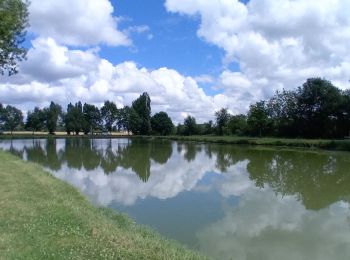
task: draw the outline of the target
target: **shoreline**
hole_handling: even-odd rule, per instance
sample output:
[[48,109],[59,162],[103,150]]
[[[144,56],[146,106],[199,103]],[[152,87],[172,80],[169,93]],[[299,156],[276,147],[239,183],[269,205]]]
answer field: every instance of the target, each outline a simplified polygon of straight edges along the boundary
[[156,136],[156,138],[178,141],[188,141],[204,143],[211,143],[226,144],[241,145],[260,146],[264,146],[282,148],[294,148],[315,149],[335,151],[350,151],[350,140],[346,139],[342,140],[320,139],[295,139],[267,137],[258,138],[256,137],[249,137],[227,136]]
[[0,140],[19,139],[42,139],[52,138],[56,139],[65,138],[80,138],[103,139],[130,138],[134,138],[161,139],[177,141],[187,141],[205,143],[231,144],[236,145],[264,146],[275,147],[303,148],[308,149],[315,149],[335,151],[350,151],[350,139],[304,139],[288,138],[266,137],[258,138],[260,137],[234,136],[207,136],[203,135],[183,136],[178,136],[174,135],[168,136],[140,136],[120,134],[115,133],[106,135],[71,135],[63,134],[51,135],[44,133],[37,133],[34,134],[22,133],[4,134],[0,135]]
[[56,258],[63,259],[123,259],[207,259],[173,240],[165,238],[147,226],[142,226],[137,224],[124,214],[119,213],[107,208],[99,208],[92,205],[76,188],[44,171],[42,167],[34,163],[25,161],[7,152],[0,150],[0,176],[2,181],[0,187],[1,204],[0,219],[0,255],[6,259],[39,259]]

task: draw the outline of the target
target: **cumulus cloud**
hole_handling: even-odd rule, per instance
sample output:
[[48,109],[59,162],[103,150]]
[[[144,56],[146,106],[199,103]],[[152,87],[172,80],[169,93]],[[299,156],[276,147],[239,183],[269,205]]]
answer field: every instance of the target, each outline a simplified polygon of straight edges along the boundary
[[[348,53],[350,46],[350,19],[346,11],[350,9],[349,1],[342,0],[303,1],[299,0],[250,0],[247,5],[237,0],[167,0],[165,4],[168,11],[198,17],[200,22],[197,33],[200,38],[223,49],[226,54],[223,64],[238,63],[240,71],[232,71],[226,66],[216,79],[208,75],[188,76],[166,67],[151,69],[141,67],[131,60],[116,64],[99,57],[99,44],[116,45],[130,45],[132,34],[141,33],[152,39],[151,29],[146,25],[133,25],[123,30],[118,29],[119,18],[114,16],[113,6],[108,0],[48,1],[42,2],[33,0],[30,7],[30,16],[31,30],[38,36],[32,42],[27,61],[20,65],[20,74],[10,78],[0,77],[0,102],[17,105],[23,110],[32,109],[34,105],[45,106],[51,100],[59,102],[64,106],[70,101],[75,102],[79,100],[100,105],[108,98],[120,106],[127,105],[141,93],[147,91],[151,95],[154,113],[162,110],[167,111],[176,122],[181,122],[186,115],[193,115],[200,122],[212,119],[215,110],[226,107],[233,113],[246,112],[252,102],[270,97],[277,90],[294,88],[300,85],[309,77],[325,77],[341,88],[350,88],[348,72],[350,68],[350,57]],[[213,96],[205,94],[201,84],[211,86],[221,93]],[[88,48],[79,49],[82,45]]]
[[24,110],[33,108],[33,104],[44,106],[52,100],[66,106],[68,102],[75,102],[79,101],[92,103],[99,106],[106,100],[112,100],[120,107],[128,105],[143,92],[147,91],[151,95],[153,112],[166,111],[177,122],[182,122],[185,114],[195,115],[199,122],[213,117],[213,111],[221,106],[215,98],[207,95],[194,78],[182,75],[175,70],[164,67],[152,70],[142,67],[138,67],[135,62],[127,61],[114,65],[107,60],[98,56],[98,49],[78,50],[70,49],[58,43],[52,38],[37,38],[32,41],[33,48],[29,49],[28,58],[20,67],[20,73],[12,77],[0,77],[0,102],[7,104],[15,104]]
[[165,4],[168,11],[187,15],[200,17],[200,24],[197,33],[200,38],[225,50],[226,54],[224,63],[228,64],[234,61],[239,64],[240,72],[235,73],[226,70],[220,75],[221,86],[224,90],[224,94],[232,97],[235,101],[245,100],[244,108],[246,109],[250,102],[271,96],[275,90],[285,88],[290,89],[299,86],[309,77],[324,77],[332,81],[341,88],[350,88],[349,80],[350,58],[347,51],[350,47],[350,19],[347,12],[350,8],[350,2],[346,0],[326,0],[318,1],[288,0],[251,0],[246,4],[236,0],[216,0],[212,1],[198,0],[167,0]]
[[30,30],[42,37],[51,37],[63,44],[78,46],[96,45],[100,43],[113,46],[124,45],[130,45],[131,41],[126,34],[118,29],[118,18],[113,15],[114,8],[108,0],[59,0],[61,1],[49,0],[44,1],[36,0],[32,0],[29,9]]

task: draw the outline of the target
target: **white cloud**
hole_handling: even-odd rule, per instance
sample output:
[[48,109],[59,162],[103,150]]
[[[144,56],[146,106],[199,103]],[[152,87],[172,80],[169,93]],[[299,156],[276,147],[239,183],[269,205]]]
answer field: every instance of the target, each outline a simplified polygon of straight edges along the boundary
[[[23,109],[32,109],[34,105],[46,106],[50,99],[65,104],[79,100],[100,105],[106,98],[115,101],[119,106],[128,105],[145,90],[151,95],[154,113],[163,110],[168,112],[175,121],[180,122],[185,115],[194,115],[199,122],[212,119],[214,111],[222,107],[227,107],[234,113],[246,112],[252,102],[269,97],[278,89],[286,88],[291,89],[300,85],[309,77],[325,77],[341,88],[349,87],[350,57],[347,53],[350,48],[350,19],[346,11],[350,9],[350,2],[343,0],[303,1],[299,0],[252,0],[246,5],[237,0],[166,0],[166,7],[169,11],[200,17],[200,25],[197,33],[200,38],[225,50],[226,56],[223,63],[237,62],[240,69],[238,73],[225,68],[215,80],[207,74],[191,78],[167,67],[152,69],[142,68],[130,60],[116,65],[98,56],[98,47],[86,50],[73,49],[73,46],[97,46],[102,43],[115,46],[132,44],[128,36],[134,33],[143,33],[149,40],[153,37],[147,25],[131,26],[122,31],[118,29],[119,18],[114,16],[113,7],[108,0],[44,1],[33,0],[30,7],[30,16],[31,30],[39,36],[31,42],[33,46],[29,51],[27,61],[21,64],[20,74],[10,78],[0,77],[0,102],[18,105]],[[206,94],[199,84],[211,84],[223,92],[213,96]]]
[[244,99],[247,103],[243,106],[246,110],[250,102],[271,96],[276,89],[286,88],[290,89],[299,86],[309,77],[325,77],[341,88],[349,88],[350,57],[348,53],[350,46],[350,17],[347,12],[350,8],[350,2],[346,0],[323,0],[319,1],[289,0],[250,0],[247,5],[237,0],[167,0],[165,5],[168,11],[187,15],[200,17],[200,24],[197,33],[200,38],[225,50],[226,54],[224,63],[237,62],[240,68],[240,73],[230,73],[227,69],[220,77],[225,96],[230,96],[237,101]]
[[215,97],[208,96],[199,86],[194,78],[182,75],[175,70],[166,68],[165,67],[153,70],[138,67],[134,62],[128,61],[114,65],[107,60],[99,57],[97,49],[91,49],[86,51],[69,49],[65,46],[58,44],[53,38],[38,38],[32,41],[33,48],[29,49],[28,60],[21,64],[19,74],[12,77],[0,77],[0,102],[17,105],[23,110],[32,109],[34,105],[44,106],[52,100],[65,106],[70,102],[82,101],[100,105],[106,100],[112,100],[119,106],[129,105],[143,92],[147,91],[151,95],[153,112],[166,111],[177,122],[182,122],[184,113],[196,116],[197,120],[201,122],[213,116],[213,111],[221,106],[220,102],[217,105]]
[[350,252],[349,244],[350,240],[348,228],[343,228],[348,226],[349,203],[339,202],[318,211],[306,210],[304,206],[299,202],[295,196],[287,196],[283,197],[277,196],[270,189],[264,191],[247,190],[240,198],[238,206],[234,207],[226,204],[224,208],[225,217],[202,230],[197,234],[200,250],[210,256],[216,259],[305,259],[346,259]]
[[211,75],[203,74],[204,75],[200,75],[193,78],[199,83],[213,83],[215,81],[213,77]]
[[118,22],[118,18],[113,15],[114,8],[108,0],[61,0],[57,1],[53,0],[47,0],[43,1],[37,0],[32,0],[29,9],[30,18],[29,21],[31,26],[30,30],[42,37],[49,37],[53,38],[59,43],[77,46],[81,46],[96,45],[101,43],[112,46],[125,45],[131,45],[131,40],[122,32],[117,29]]

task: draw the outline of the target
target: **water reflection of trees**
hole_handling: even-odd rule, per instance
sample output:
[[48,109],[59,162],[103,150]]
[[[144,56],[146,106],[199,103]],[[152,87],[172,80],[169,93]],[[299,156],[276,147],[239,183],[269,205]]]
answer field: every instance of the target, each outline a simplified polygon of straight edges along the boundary
[[[348,153],[338,153],[303,151],[294,151],[267,149],[253,149],[229,145],[211,144],[206,145],[187,142],[180,142],[174,147],[176,152],[189,162],[196,160],[196,154],[204,152],[208,160],[214,160],[217,170],[224,173],[230,171],[230,167],[244,160],[248,161],[247,169],[249,173],[249,177],[257,187],[263,188],[268,185],[277,193],[283,195],[295,195],[302,201],[306,208],[313,209],[320,209],[340,200],[350,200],[350,176],[349,172],[350,166],[350,161]],[[21,156],[26,153],[28,160],[38,163],[55,171],[59,170],[65,162],[69,168],[92,170],[101,167],[107,175],[118,171],[118,167],[131,170],[137,174],[142,181],[146,182],[150,178],[152,162],[164,165],[172,155],[173,147],[171,142],[164,140],[150,141],[138,139],[128,139],[123,141],[95,139],[97,140],[71,138],[64,140],[65,148],[57,149],[57,140],[49,139],[45,142],[38,140],[33,140],[32,144],[21,150],[11,145],[11,151]]]
[[208,156],[216,155],[216,167],[223,172],[227,172],[230,166],[234,165],[239,161],[248,160],[247,169],[249,173],[249,178],[254,182],[256,186],[262,188],[268,185],[277,193],[283,195],[296,195],[303,203],[306,208],[311,209],[320,209],[340,200],[349,200],[350,196],[350,173],[349,175],[350,163],[349,154],[345,153],[339,153],[304,151],[294,151],[267,149],[259,149],[239,148],[227,145],[209,145],[205,148]]
[[262,187],[267,184],[272,187],[275,191],[284,195],[296,195],[302,201],[306,208],[313,209],[320,209],[340,200],[347,200],[350,193],[350,188],[349,184],[350,180],[349,170],[350,162],[348,154],[310,153],[312,152],[281,152],[265,151],[262,155],[256,156],[256,160],[252,160],[248,165],[248,169],[250,173],[250,178],[254,181],[256,185]]
[[[24,148],[26,152],[28,160],[35,162],[56,171],[60,169],[62,164],[66,163],[69,168],[91,170],[101,167],[107,175],[116,172],[118,167],[126,169],[130,169],[137,174],[142,181],[146,182],[150,176],[151,161],[161,164],[165,164],[172,155],[172,146],[170,141],[160,141],[154,142],[137,139],[132,139],[125,143],[115,143],[110,140],[97,140],[82,138],[65,139],[65,148],[57,152],[55,139],[48,139],[45,145],[38,141],[33,140],[33,144]],[[103,147],[100,146],[103,141]]]

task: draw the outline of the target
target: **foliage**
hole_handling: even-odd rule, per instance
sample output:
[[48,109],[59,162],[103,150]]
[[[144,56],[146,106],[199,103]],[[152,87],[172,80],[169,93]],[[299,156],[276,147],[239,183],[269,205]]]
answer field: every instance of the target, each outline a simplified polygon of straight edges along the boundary
[[[68,135],[72,132],[73,132],[77,135],[84,129],[84,117],[82,104],[79,100],[74,106],[70,103],[67,107],[67,112],[64,119],[66,129]],[[87,128],[90,126],[85,126]]]
[[20,110],[15,107],[8,105],[4,108],[1,108],[0,106],[0,123],[2,124],[2,128],[5,130],[7,130],[11,131],[11,133],[22,124],[23,120],[23,116],[21,110]]
[[243,114],[238,114],[240,115],[230,116],[229,120],[227,124],[227,127],[229,134],[238,135],[244,135],[247,131],[247,116]]
[[28,3],[21,0],[0,0],[0,74],[4,75],[7,70],[9,76],[18,72],[17,63],[24,60],[26,56],[27,51],[22,45],[25,40],[25,36],[26,34],[25,29],[28,25],[28,10],[27,12]]
[[140,116],[136,111],[135,109],[131,107],[127,111],[127,117],[129,129],[132,133],[136,135],[140,135],[143,134],[142,130],[143,122],[142,118]]
[[172,133],[174,125],[173,124],[171,119],[166,112],[160,112],[151,117],[151,121],[152,131],[153,129],[154,133],[162,135],[168,135]]
[[297,89],[297,98],[298,112],[297,110],[298,125],[300,132],[306,137],[336,137],[337,135],[336,122],[339,117],[340,107],[343,102],[340,90],[333,86],[331,82],[318,78],[307,79],[303,86]]
[[218,135],[223,135],[224,131],[225,126],[226,127],[230,117],[230,115],[228,112],[227,108],[221,108],[219,111],[215,112],[215,117],[216,121],[217,131]]
[[151,132],[151,100],[148,94],[149,93],[144,92],[139,98],[132,102],[132,111],[131,115],[133,126],[131,129],[134,134],[149,135]]
[[44,111],[38,107],[35,107],[33,111],[29,111],[27,115],[27,120],[25,126],[26,129],[28,130],[37,131],[41,131],[44,129],[45,125],[46,116]]
[[214,129],[213,122],[214,121],[210,120],[209,121],[203,124],[202,134],[205,135],[209,135],[214,133]]
[[96,106],[89,104],[85,103],[83,107],[83,128],[84,134],[92,133],[93,135],[94,130],[100,128],[101,124],[101,117],[100,110]]
[[5,114],[4,108],[2,103],[0,103],[0,130],[2,130],[4,122],[4,112]]
[[[144,93],[132,103],[132,107],[126,106],[120,109],[111,101],[106,101],[100,111],[96,106],[84,103],[84,108],[79,101],[75,105],[69,104],[64,119],[65,126],[68,134],[73,131],[78,133],[83,130],[86,134],[100,128],[102,124],[108,131],[119,130],[123,129],[136,135],[148,135],[152,133],[162,135],[169,135],[174,128],[177,135],[239,135],[266,136],[310,138],[343,138],[350,135],[350,90],[342,91],[325,79],[315,78],[310,78],[300,87],[295,90],[287,91],[288,90],[278,91],[268,100],[262,100],[251,105],[247,115],[231,115],[225,107],[215,113],[216,125],[211,120],[197,125],[195,117],[189,116],[185,118],[184,123],[173,127],[170,117],[164,112],[157,113],[151,119],[151,101],[148,94]],[[46,127],[51,133],[55,131],[61,108],[52,102],[49,108],[44,108]],[[27,123],[27,129],[43,129],[36,113],[29,112]],[[4,123],[4,117],[0,115],[0,128]],[[4,108],[0,105],[0,114],[4,115]]]
[[249,132],[253,135],[257,135],[261,136],[264,134],[268,133],[268,129],[269,121],[268,112],[265,101],[260,101],[255,104],[251,105],[249,110],[247,119],[247,123],[249,130]]
[[104,123],[104,127],[110,132],[112,132],[113,127],[115,123],[119,117],[119,112],[117,107],[116,104],[110,101],[105,101],[104,104],[101,109],[101,116]]
[[195,118],[191,116],[187,116],[184,120],[184,135],[194,135],[198,133],[198,129],[197,127],[196,120]]
[[62,114],[62,107],[58,104],[57,104],[52,101],[51,102],[49,107],[44,109],[46,116],[46,127],[50,134],[54,134],[54,133],[56,130],[59,118]]

